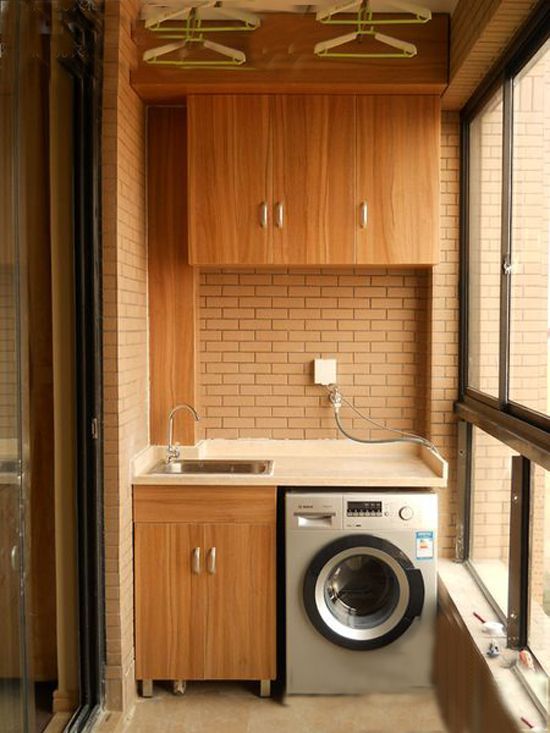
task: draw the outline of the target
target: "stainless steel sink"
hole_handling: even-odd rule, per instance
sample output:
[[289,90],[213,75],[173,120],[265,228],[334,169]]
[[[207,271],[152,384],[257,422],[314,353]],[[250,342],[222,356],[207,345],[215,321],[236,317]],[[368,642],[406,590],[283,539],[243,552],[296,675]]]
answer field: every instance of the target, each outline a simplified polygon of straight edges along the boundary
[[228,474],[235,475],[270,475],[273,471],[273,461],[269,460],[240,460],[194,459],[185,459],[183,460],[177,460],[170,463],[163,461],[154,466],[149,473],[154,474],[217,474],[224,475]]

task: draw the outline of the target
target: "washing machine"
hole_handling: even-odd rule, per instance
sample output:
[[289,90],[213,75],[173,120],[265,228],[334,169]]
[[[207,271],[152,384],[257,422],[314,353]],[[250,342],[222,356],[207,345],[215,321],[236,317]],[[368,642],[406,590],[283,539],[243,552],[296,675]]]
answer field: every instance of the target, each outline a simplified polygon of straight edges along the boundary
[[431,677],[436,603],[437,496],[429,491],[358,493],[313,492],[288,491],[285,498],[286,572],[286,684],[288,694],[352,694],[409,690],[431,685]]

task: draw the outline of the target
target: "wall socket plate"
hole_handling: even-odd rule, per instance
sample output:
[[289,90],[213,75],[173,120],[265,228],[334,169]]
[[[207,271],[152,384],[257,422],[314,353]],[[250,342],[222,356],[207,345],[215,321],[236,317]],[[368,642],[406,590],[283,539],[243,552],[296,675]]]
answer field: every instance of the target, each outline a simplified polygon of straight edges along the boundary
[[317,384],[327,386],[327,385],[336,384],[337,378],[337,359],[314,359],[314,383]]

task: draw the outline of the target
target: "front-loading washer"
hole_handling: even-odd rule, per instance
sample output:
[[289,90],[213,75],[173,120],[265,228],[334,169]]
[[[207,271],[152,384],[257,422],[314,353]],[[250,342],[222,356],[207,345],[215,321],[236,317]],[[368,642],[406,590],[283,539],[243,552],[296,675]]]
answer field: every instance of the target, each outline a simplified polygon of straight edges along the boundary
[[332,493],[289,491],[285,496],[286,572],[286,686],[289,694],[354,694],[377,691],[401,691],[430,685],[436,608],[436,569],[437,495],[427,491]]

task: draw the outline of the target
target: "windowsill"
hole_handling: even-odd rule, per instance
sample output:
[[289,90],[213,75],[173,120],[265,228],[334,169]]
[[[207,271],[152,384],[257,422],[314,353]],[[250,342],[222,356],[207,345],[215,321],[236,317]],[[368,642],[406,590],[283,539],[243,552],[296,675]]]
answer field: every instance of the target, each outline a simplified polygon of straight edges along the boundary
[[[550,676],[550,618],[538,602],[531,598],[530,603],[530,625],[531,629],[529,643],[529,647],[548,676]],[[502,561],[494,560],[485,560],[481,561],[471,560],[473,568],[488,591],[493,597],[496,603],[505,615],[508,604],[508,568]]]
[[514,670],[503,667],[501,657],[491,659],[486,656],[486,650],[491,638],[481,631],[481,623],[474,615],[474,611],[487,621],[498,621],[494,611],[471,575],[465,567],[449,560],[440,560],[438,568],[440,584],[447,593],[463,624],[485,662],[501,695],[502,702],[506,707],[513,718],[517,721],[518,729],[528,731],[529,727],[521,722],[522,717],[529,721],[538,731],[547,731],[546,722],[517,676]]
[[508,592],[509,588],[508,567],[503,561],[497,560],[476,560],[471,557],[470,562],[482,583],[493,598],[495,602],[505,617],[507,613],[508,605]]

